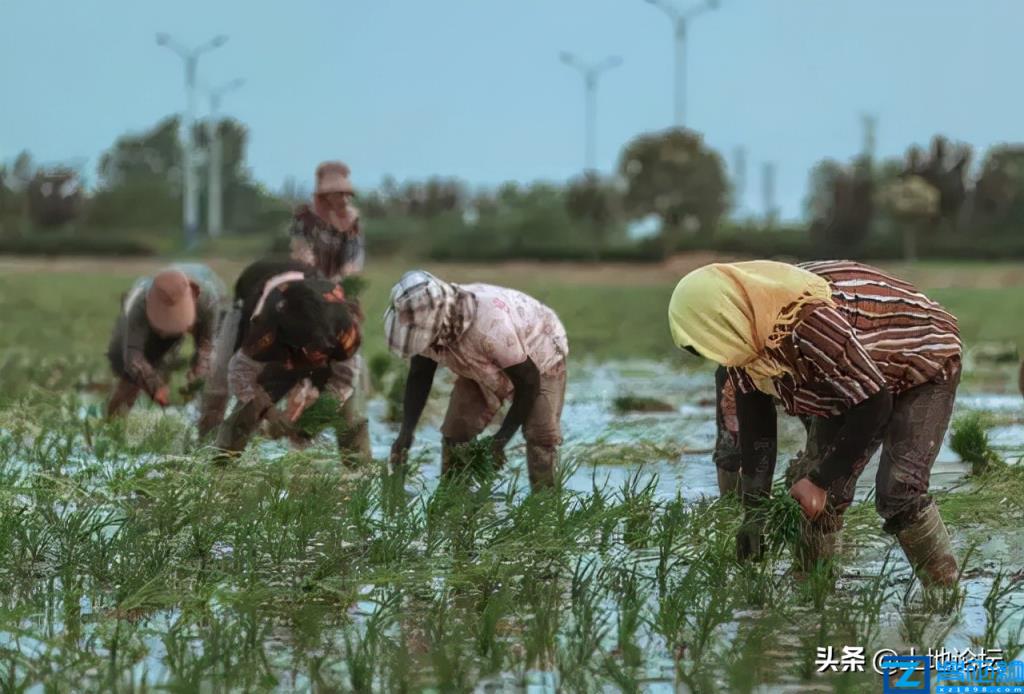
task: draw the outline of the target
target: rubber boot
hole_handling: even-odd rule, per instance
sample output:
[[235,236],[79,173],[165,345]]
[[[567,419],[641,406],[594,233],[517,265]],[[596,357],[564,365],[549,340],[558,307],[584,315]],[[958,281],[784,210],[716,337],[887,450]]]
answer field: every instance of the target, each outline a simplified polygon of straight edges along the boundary
[[367,460],[372,459],[372,453],[369,436],[368,421],[364,418],[353,420],[347,420],[337,429],[337,441],[339,450],[343,453],[343,462],[348,462],[345,453],[354,453],[357,457]]
[[[338,448],[343,452],[352,452],[367,460],[372,459],[372,449],[369,434],[369,424],[365,412],[365,398],[361,389],[361,383],[357,382],[354,391],[341,407],[340,416],[342,424],[337,433]],[[366,370],[362,369],[359,374],[360,378]]]
[[236,408],[234,412],[224,421],[219,430],[215,445],[222,453],[217,460],[229,459],[244,450],[249,440],[258,428],[261,420],[261,408],[254,400]]
[[219,394],[208,391],[203,394],[201,406],[201,414],[198,423],[198,433],[200,438],[204,438],[218,426],[223,420],[229,398],[227,393]]
[[527,443],[526,453],[528,473],[532,491],[536,492],[543,489],[555,487],[555,474],[558,454],[556,446],[552,446]]
[[898,533],[897,538],[908,560],[923,585],[927,587],[946,587],[954,585],[958,578],[958,565],[952,550],[950,537],[936,506],[932,504],[923,510],[913,524]]
[[734,471],[726,470],[720,467],[716,467],[718,485],[720,496],[725,496],[731,494],[738,496],[740,493],[740,476],[739,471]]

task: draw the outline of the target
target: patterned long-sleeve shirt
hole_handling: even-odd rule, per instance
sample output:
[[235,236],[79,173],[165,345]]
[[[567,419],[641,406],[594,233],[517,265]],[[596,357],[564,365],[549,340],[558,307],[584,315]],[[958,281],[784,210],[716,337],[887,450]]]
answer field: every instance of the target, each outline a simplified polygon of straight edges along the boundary
[[[263,377],[269,365],[275,365],[289,374],[285,380],[298,382],[308,378],[318,388],[322,387],[343,403],[353,394],[360,365],[360,359],[357,352],[361,339],[359,324],[354,321],[340,321],[319,327],[333,335],[335,342],[326,362],[320,366],[309,363],[300,348],[281,339],[281,327],[286,317],[268,302],[257,314],[251,317],[240,348],[231,358],[228,371],[228,378],[231,393],[242,403],[254,399],[272,402],[280,395],[272,396],[264,390]],[[342,301],[343,294],[336,284],[334,291],[338,301]],[[309,334],[316,332],[311,325]]]
[[[151,396],[165,383],[157,369],[160,361],[180,344],[184,336],[162,337],[153,330],[146,315],[146,295],[152,283],[152,277],[138,279],[125,297],[113,331],[108,351],[108,357],[115,374],[133,382]],[[209,369],[214,337],[226,294],[225,288],[218,276],[202,264],[179,264],[171,267],[184,273],[199,286],[199,295],[196,302],[196,320],[191,332],[195,345],[191,368],[197,376],[204,376]]]
[[[825,278],[830,283],[835,306],[809,305],[804,308],[778,348],[770,349],[768,354],[793,373],[775,379],[775,387],[786,411],[794,415],[836,416],[886,388],[895,396],[923,383],[948,381],[958,369],[962,348],[955,317],[910,284],[869,266],[849,261],[824,261],[800,264],[802,268]],[[756,389],[741,367],[729,370],[731,382],[742,394]]]
[[455,343],[444,349],[430,349],[423,354],[457,375],[475,381],[480,387],[491,408],[496,410],[514,394],[513,383],[503,370],[531,359],[542,375],[552,375],[565,371],[569,348],[565,329],[554,311],[534,298],[516,290],[481,283],[460,285],[461,289],[471,294],[477,304],[472,323]]
[[343,227],[338,229],[318,216],[308,205],[302,205],[295,211],[289,232],[291,239],[291,257],[312,266],[328,279],[338,282],[348,276],[362,272],[365,260],[365,241],[360,229],[359,212],[354,206],[348,206]]

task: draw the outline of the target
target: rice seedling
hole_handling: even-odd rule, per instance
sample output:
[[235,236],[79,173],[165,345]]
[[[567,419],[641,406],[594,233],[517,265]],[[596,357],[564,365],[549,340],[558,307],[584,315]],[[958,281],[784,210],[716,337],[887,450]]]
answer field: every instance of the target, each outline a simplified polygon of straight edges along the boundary
[[623,484],[621,494],[622,502],[625,513],[623,532],[623,540],[627,547],[634,549],[649,547],[655,524],[657,502],[655,496],[657,485],[657,476],[646,474],[641,466],[629,475]]
[[1020,619],[1024,611],[1024,606],[1014,603],[1014,597],[1018,597],[1022,590],[1021,585],[1023,579],[1019,576],[1009,576],[1001,567],[992,579],[992,583],[983,603],[986,618],[984,632],[979,636],[972,639],[973,645],[981,649],[991,649],[994,645],[998,645],[1004,659],[1008,662],[1016,659],[1024,647],[1024,620]]
[[582,557],[576,560],[570,585],[571,609],[571,626],[563,632],[564,636],[560,641],[556,657],[558,674],[561,686],[571,691],[589,691],[596,683],[590,666],[597,660],[603,645],[610,632],[611,611],[602,608],[603,595],[600,572],[595,559]]
[[1000,455],[992,448],[988,435],[991,425],[986,415],[980,412],[974,411],[960,416],[953,422],[950,446],[955,453],[966,463],[971,464],[972,475],[982,475],[992,468],[999,467],[1004,464]]
[[317,437],[324,431],[329,429],[334,430],[338,427],[344,425],[341,416],[341,403],[334,397],[324,393],[311,405],[302,412],[295,424],[296,428],[310,439]]
[[669,404],[654,398],[634,395],[624,395],[616,397],[613,401],[613,408],[617,413],[622,414],[637,412],[644,413],[656,413],[675,412],[676,408]]
[[454,477],[468,481],[483,482],[493,477],[496,470],[496,463],[493,452],[493,438],[488,436],[481,436],[471,441],[457,445],[452,450],[449,470]]
[[616,635],[616,654],[621,660],[624,667],[635,671],[642,665],[643,657],[637,639],[644,616],[645,601],[642,592],[643,587],[635,567],[631,567],[614,571],[610,587],[616,601],[617,626]]
[[809,524],[804,515],[799,503],[790,495],[788,487],[784,484],[775,484],[771,496],[765,500],[763,508],[759,509],[764,519],[765,536],[769,541],[769,545],[773,550],[788,549],[796,551],[803,535]]
[[375,352],[367,361],[367,367],[371,384],[375,392],[384,392],[386,381],[390,373],[394,372],[401,362],[387,352]]
[[[297,689],[398,691],[496,689],[522,681],[569,691],[640,690],[672,669],[676,686],[694,691],[749,691],[806,676],[808,681],[855,691],[865,680],[817,676],[813,664],[816,645],[845,643],[890,644],[887,617],[901,605],[890,563],[864,577],[798,584],[782,565],[803,522],[784,489],[777,489],[765,508],[769,554],[762,563],[736,564],[734,537],[742,511],[736,500],[690,500],[640,466],[645,457],[674,460],[656,453],[659,442],[623,450],[621,475],[609,486],[588,473],[606,451],[599,445],[567,446],[557,491],[529,495],[517,461],[496,476],[486,438],[475,443],[463,465],[475,472],[433,486],[434,465],[391,471],[381,462],[354,472],[341,470],[331,446],[288,452],[262,441],[226,469],[210,467],[210,452],[192,443],[187,417],[142,405],[121,421],[105,422],[87,393],[55,395],[36,388],[0,406],[0,578],[9,587],[0,598],[0,687],[141,691],[161,687],[172,691]],[[936,494],[946,521],[994,533],[1024,517],[1024,478],[1010,465],[972,480],[968,487]],[[992,625],[972,636],[1017,649],[1016,585],[1010,567],[985,607]],[[845,529],[851,545],[870,555],[879,543],[875,512],[858,502]],[[927,612],[939,608],[913,598],[904,633],[934,647],[949,620],[921,626]],[[860,567],[861,557],[844,553],[844,560]],[[702,464],[688,456],[680,465]]]

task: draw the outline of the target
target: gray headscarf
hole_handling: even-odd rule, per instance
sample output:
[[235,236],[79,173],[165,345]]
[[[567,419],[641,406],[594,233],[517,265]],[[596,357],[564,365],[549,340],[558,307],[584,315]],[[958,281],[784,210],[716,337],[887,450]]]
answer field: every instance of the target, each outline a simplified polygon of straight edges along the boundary
[[445,282],[423,270],[414,270],[404,274],[391,291],[390,304],[384,315],[386,337],[389,349],[395,354],[404,358],[423,353],[432,348],[446,349],[459,339],[472,322],[475,315],[476,302],[472,294],[451,283]]

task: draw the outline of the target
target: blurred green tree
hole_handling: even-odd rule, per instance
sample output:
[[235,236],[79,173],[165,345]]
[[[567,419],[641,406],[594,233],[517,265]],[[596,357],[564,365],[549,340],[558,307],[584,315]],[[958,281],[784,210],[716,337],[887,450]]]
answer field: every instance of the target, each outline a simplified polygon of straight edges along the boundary
[[914,146],[908,151],[907,162],[904,174],[918,176],[935,188],[939,194],[939,215],[947,228],[954,230],[962,227],[962,215],[968,192],[966,177],[973,151],[967,144],[952,145],[947,138],[938,135],[933,138],[930,153],[926,158],[919,147]]
[[566,204],[569,217],[588,230],[591,237],[591,253],[596,260],[607,247],[611,235],[621,217],[621,197],[613,182],[602,178],[594,172],[587,172],[569,182],[566,192]]
[[810,236],[819,253],[828,256],[845,256],[855,257],[860,254],[869,235],[874,217],[874,176],[870,159],[860,156],[851,167],[845,167],[832,160],[824,160],[811,169],[809,185],[809,194],[804,205],[811,214]]
[[79,178],[76,172],[70,169],[58,167],[47,170],[38,170],[27,189],[29,215],[34,225],[42,229],[50,229],[62,226],[77,218],[81,210],[83,197]]
[[138,184],[144,182],[163,182],[181,187],[178,181],[181,163],[181,145],[179,135],[179,117],[173,116],[164,119],[152,128],[140,134],[130,134],[119,137],[111,148],[101,158],[99,165],[99,188],[108,190],[122,186]]
[[674,251],[685,234],[690,231],[705,239],[711,237],[720,219],[729,207],[729,190],[724,164],[718,153],[707,147],[698,133],[680,127],[642,135],[627,144],[620,158],[619,173],[627,183],[623,202],[625,211],[633,220],[655,214],[662,220],[662,247],[666,255]]
[[887,212],[891,218],[899,223],[902,234],[904,260],[917,261],[918,240],[921,231],[934,226],[938,221],[940,214],[940,196],[938,191],[922,177],[915,175],[907,175],[888,182],[878,191],[878,205]]
[[118,138],[110,149],[101,157],[98,169],[98,187],[87,207],[86,220],[91,227],[110,229],[158,230],[175,228],[180,222],[181,170],[181,153],[178,116],[164,118],[152,128],[140,134],[127,134]]
[[992,148],[987,153],[974,189],[973,220],[982,226],[995,227],[1014,227],[1014,233],[1024,221],[1024,145],[1014,144],[1004,144]]

